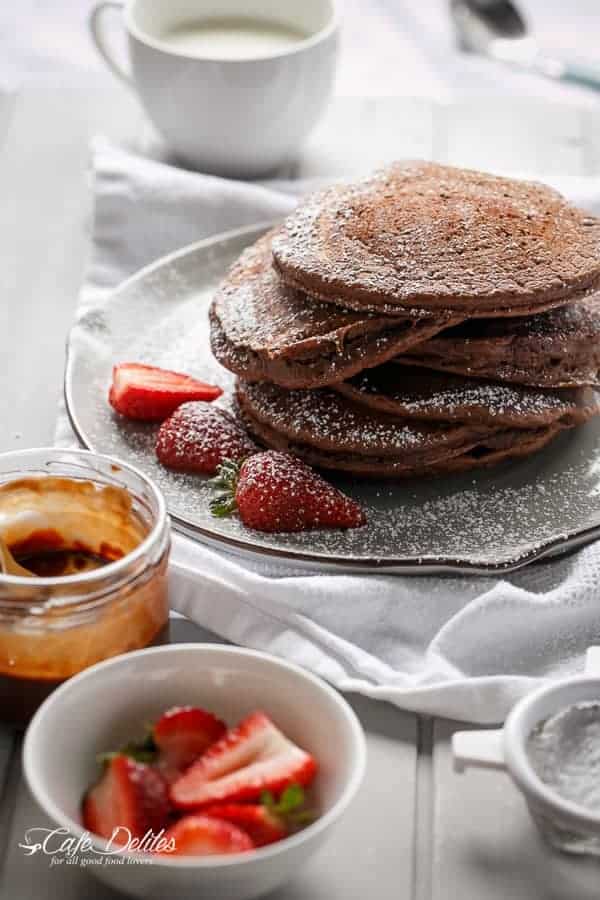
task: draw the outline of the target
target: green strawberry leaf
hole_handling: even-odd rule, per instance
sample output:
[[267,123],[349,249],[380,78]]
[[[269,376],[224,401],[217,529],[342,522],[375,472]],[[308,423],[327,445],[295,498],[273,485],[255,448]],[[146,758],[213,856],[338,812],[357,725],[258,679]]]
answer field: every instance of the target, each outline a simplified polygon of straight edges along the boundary
[[270,791],[263,792],[260,797],[260,803],[267,808],[269,812],[283,820],[290,826],[299,826],[307,824],[318,818],[316,812],[305,808],[306,798],[305,792],[300,784],[292,784],[285,789],[277,800]]
[[225,517],[231,514],[236,508],[236,502],[234,497],[227,493],[222,493],[210,501],[209,507],[212,515],[216,517]]
[[263,791],[260,796],[260,803],[266,807],[271,811],[276,807],[276,801],[274,795],[269,791]]
[[285,815],[295,810],[304,805],[305,801],[305,794],[301,785],[297,784],[292,784],[285,789],[279,799],[278,808],[279,813]]
[[291,824],[298,826],[306,825],[312,823],[318,817],[316,811],[308,809],[295,812],[289,815],[288,818]]
[[226,458],[218,467],[216,476],[209,480],[209,484],[220,493],[211,501],[209,505],[211,513],[216,517],[226,517],[236,510],[236,492],[239,474],[242,462],[237,462]]
[[124,755],[129,757],[140,763],[151,763],[155,761],[158,754],[158,750],[154,741],[152,730],[149,730],[143,739],[129,742],[122,746],[116,751],[110,751],[98,754],[97,758],[99,763],[104,764],[109,762],[117,756]]

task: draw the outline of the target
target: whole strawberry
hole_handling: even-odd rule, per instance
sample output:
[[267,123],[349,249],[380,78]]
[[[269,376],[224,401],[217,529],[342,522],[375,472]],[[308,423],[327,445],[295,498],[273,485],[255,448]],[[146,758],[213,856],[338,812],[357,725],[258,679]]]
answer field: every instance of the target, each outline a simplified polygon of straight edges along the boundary
[[226,458],[240,461],[257,451],[257,447],[231,414],[220,408],[209,405],[201,401],[184,403],[162,423],[157,436],[156,447],[157,458],[165,467],[177,470],[214,475],[218,467]]
[[213,484],[223,492],[211,503],[211,510],[215,516],[225,516],[237,509],[241,520],[248,527],[265,532],[292,532],[320,528],[355,528],[366,524],[366,516],[358,504],[328,483],[303,462],[289,453],[274,451],[267,451],[250,456],[240,465],[227,460],[219,469]]

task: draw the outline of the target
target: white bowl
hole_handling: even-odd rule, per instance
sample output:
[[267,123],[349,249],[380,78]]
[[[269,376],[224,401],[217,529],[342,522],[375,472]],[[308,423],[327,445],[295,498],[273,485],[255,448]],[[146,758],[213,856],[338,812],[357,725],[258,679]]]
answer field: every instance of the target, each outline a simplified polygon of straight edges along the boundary
[[[313,824],[281,842],[245,854],[200,858],[142,857],[142,863],[89,865],[96,876],[112,887],[145,900],[156,898],[246,900],[276,888],[297,873],[330,833],[356,793],[364,775],[366,755],[364,735],[357,718],[345,700],[324,682],[295,666],[258,652],[210,644],[180,644],[132,652],[94,666],[61,685],[41,706],[28,728],[23,750],[25,776],[33,797],[53,822],[79,838],[86,835],[80,820],[80,803],[85,790],[98,776],[97,754],[137,736],[145,724],[173,705],[193,704],[203,706],[233,724],[255,709],[263,709],[292,740],[314,755],[319,765],[315,794],[320,816]],[[101,838],[92,839],[94,850],[101,852],[107,845]]]

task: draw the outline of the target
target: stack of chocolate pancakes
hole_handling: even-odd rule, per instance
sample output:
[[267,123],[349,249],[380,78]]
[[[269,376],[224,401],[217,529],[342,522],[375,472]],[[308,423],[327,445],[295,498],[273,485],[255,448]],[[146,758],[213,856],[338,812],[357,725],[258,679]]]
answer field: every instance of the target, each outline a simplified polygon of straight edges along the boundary
[[430,163],[395,164],[362,181],[333,187],[308,199],[281,225],[244,252],[216,294],[210,311],[212,350],[218,360],[237,375],[236,406],[248,431],[264,446],[289,450],[316,466],[366,477],[394,477],[459,471],[533,453],[566,428],[577,426],[600,412],[600,221],[578,210],[548,187]]

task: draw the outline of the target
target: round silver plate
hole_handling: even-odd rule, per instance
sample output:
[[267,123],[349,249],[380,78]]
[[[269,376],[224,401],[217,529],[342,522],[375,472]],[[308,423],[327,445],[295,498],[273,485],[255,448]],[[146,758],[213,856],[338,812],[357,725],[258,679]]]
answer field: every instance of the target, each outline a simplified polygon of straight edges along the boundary
[[365,507],[369,522],[364,528],[347,531],[319,531],[271,536],[247,529],[236,519],[213,519],[208,508],[210,489],[202,477],[172,473],[159,465],[154,454],[155,426],[127,422],[114,414],[106,399],[114,362],[139,361],[182,371],[230,389],[233,379],[210,355],[207,310],[216,285],[242,250],[265,231],[265,226],[254,226],[203,241],[161,259],[124,282],[105,304],[85,314],[70,333],[65,381],[66,404],[74,430],[84,446],[132,463],[153,478],[165,494],[174,527],[191,537],[245,555],[259,555],[321,570],[371,571],[419,574],[438,572],[490,573],[516,569],[540,557],[567,550],[600,537],[600,420],[565,433],[544,450],[523,461],[456,476],[389,482],[363,482],[348,477],[326,476]]

